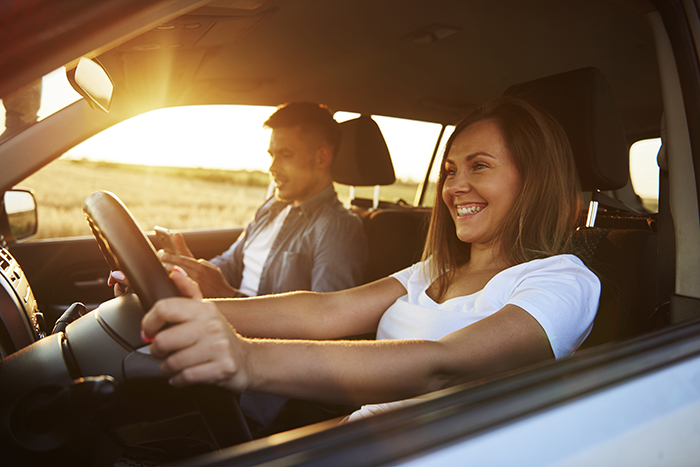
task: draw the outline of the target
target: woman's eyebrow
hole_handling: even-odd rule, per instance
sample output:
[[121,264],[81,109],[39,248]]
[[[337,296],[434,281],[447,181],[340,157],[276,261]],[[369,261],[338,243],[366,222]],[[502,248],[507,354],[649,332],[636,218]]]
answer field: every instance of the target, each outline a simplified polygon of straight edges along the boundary
[[[465,159],[468,163],[469,162],[476,158],[480,156],[484,156],[492,159],[496,159],[496,157],[490,154],[485,152],[480,151],[466,156]],[[444,163],[448,163],[455,164],[454,160],[455,159],[449,156],[445,158]]]
[[477,157],[482,156],[484,156],[492,159],[496,159],[496,157],[490,154],[485,152],[480,151],[475,153],[474,153],[467,156],[465,160],[470,161]]

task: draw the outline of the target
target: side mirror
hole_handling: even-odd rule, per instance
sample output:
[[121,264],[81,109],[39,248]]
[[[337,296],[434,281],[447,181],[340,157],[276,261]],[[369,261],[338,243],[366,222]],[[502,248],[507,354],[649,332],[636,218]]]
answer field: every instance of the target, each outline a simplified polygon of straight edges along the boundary
[[16,241],[29,239],[37,233],[38,224],[36,203],[34,195],[31,190],[18,188],[13,189],[5,192],[3,199],[4,210],[9,224],[10,232]]
[[82,96],[87,100],[91,107],[100,109],[107,113],[110,109],[113,95],[114,86],[110,76],[104,68],[97,62],[81,56],[77,65],[74,69],[67,71],[68,80],[73,88]]

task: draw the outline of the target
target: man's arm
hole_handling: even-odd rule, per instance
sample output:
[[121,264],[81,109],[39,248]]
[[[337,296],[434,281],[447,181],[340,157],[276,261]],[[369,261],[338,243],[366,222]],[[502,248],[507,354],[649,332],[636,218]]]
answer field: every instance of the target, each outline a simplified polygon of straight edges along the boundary
[[356,216],[349,213],[330,220],[319,236],[314,250],[313,265],[311,276],[311,290],[318,292],[326,292],[347,289],[361,284],[368,259],[368,251],[367,240],[361,220]]

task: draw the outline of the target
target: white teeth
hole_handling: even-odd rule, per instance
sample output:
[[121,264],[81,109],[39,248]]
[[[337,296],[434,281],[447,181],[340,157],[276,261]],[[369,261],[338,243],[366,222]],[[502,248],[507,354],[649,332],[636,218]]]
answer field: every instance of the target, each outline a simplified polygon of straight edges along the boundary
[[457,207],[457,214],[460,215],[464,215],[473,214],[479,212],[484,208],[480,206],[471,206],[469,207]]

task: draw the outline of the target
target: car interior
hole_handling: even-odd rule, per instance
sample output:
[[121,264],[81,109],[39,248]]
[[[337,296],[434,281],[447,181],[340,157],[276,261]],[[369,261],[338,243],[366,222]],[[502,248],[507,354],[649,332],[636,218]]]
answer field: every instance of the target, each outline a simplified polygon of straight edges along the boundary
[[[624,188],[628,181],[629,159],[623,128],[605,76],[597,68],[585,68],[510,86],[503,94],[533,101],[554,116],[563,127],[572,146],[583,196],[591,201],[579,228],[573,235],[576,253],[601,279],[604,285],[599,309],[594,327],[582,348],[640,335],[668,323],[668,318],[660,304],[668,302],[669,292],[656,291],[656,217],[627,206],[603,193]],[[370,260],[365,277],[367,283],[409,266],[419,260],[425,238],[430,211],[424,208],[387,203],[370,209],[360,200],[354,200],[353,209],[362,216],[370,247]],[[381,173],[381,168],[373,165],[386,163],[380,156],[390,157],[383,139],[366,137],[354,132],[348,138],[344,132],[344,142],[363,149],[356,154],[373,154],[372,162],[364,164],[369,172]],[[348,185],[382,185],[381,181],[354,183]],[[350,151],[341,151],[344,158]]]
[[[486,412],[494,394],[528,394],[549,378],[564,385],[571,368],[586,368],[641,346],[697,317],[700,286],[695,261],[699,251],[695,182],[682,179],[693,175],[693,160],[678,76],[668,35],[673,36],[659,14],[667,3],[638,0],[415,2],[363,0],[343,3],[316,0],[128,2],[70,3],[56,16],[70,24],[62,29],[41,16],[21,24],[27,30],[46,24],[54,43],[40,48],[30,39],[17,42],[15,56],[35,57],[36,64],[17,59],[14,74],[0,64],[0,97],[17,90],[20,80],[33,80],[62,65],[74,74],[80,56],[107,72],[114,86],[111,102],[99,101],[109,112],[91,108],[89,89],[80,101],[0,142],[0,189],[8,191],[83,140],[119,122],[153,109],[192,105],[271,105],[309,99],[361,115],[341,123],[342,143],[333,165],[334,182],[354,187],[375,187],[374,199],[354,197],[348,207],[362,219],[370,250],[364,284],[386,276],[420,261],[431,208],[423,199],[431,186],[430,174],[442,155],[436,144],[415,200],[379,200],[380,189],[397,181],[390,151],[373,114],[443,124],[443,131],[480,102],[501,96],[516,96],[541,106],[561,124],[571,144],[585,205],[572,244],[576,254],[602,281],[600,304],[591,334],[569,361],[523,369],[522,375],[503,375],[426,396],[424,404],[371,420],[336,426],[353,408],[296,400],[267,436],[254,440],[231,393],[203,386],[177,392],[158,377],[158,362],[143,353],[138,324],[144,309],[159,299],[177,294],[154,253],[159,245],[152,234],[144,233],[119,199],[100,191],[87,199],[83,209],[95,237],[16,242],[4,211],[0,217],[2,286],[0,297],[0,427],[3,450],[26,462],[79,462],[89,465],[157,465],[202,457],[201,465],[257,465],[284,453],[290,465],[309,448],[321,465],[377,465],[414,454],[432,438],[396,440],[386,436],[440,418],[444,444],[492,426],[493,419],[476,415],[467,422],[461,409]],[[637,140],[662,137],[658,213],[646,210],[631,184],[629,147]],[[134,282],[137,295],[112,299],[102,283],[81,291],[65,282],[76,268],[123,269]],[[242,230],[183,231],[196,257],[210,257],[226,249]],[[513,417],[560,402],[549,394]],[[91,313],[73,303],[104,302]],[[328,454],[340,442],[352,447]]]

